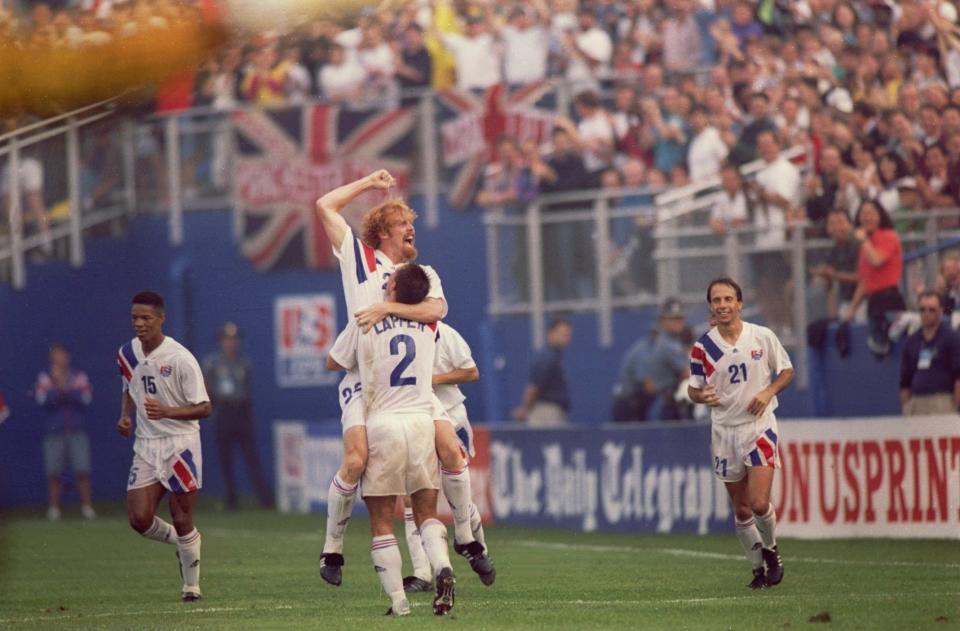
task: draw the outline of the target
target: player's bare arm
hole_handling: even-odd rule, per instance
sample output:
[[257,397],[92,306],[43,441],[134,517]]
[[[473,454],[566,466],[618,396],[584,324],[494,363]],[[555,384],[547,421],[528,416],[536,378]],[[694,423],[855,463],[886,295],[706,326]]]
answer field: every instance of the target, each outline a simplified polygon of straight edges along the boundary
[[474,382],[479,380],[480,374],[476,366],[471,368],[464,368],[456,369],[446,373],[434,374],[432,378],[432,385],[438,385],[449,384],[456,385]]
[[327,193],[316,201],[316,211],[320,217],[322,226],[333,247],[339,250],[345,237],[348,226],[342,215],[343,209],[360,195],[369,190],[387,190],[396,185],[395,179],[385,170],[381,169],[365,177],[337,188]]
[[212,404],[208,401],[195,405],[175,407],[170,407],[162,405],[156,400],[147,398],[144,403],[148,419],[153,420],[166,419],[173,420],[192,421],[208,417],[212,412]]
[[710,407],[716,407],[720,405],[720,397],[713,385],[708,385],[701,389],[688,386],[688,395],[694,403],[704,404]]
[[411,305],[394,302],[386,302],[378,303],[357,311],[354,315],[358,325],[364,333],[388,316],[395,316],[418,322],[427,323],[435,322],[443,318],[444,308],[443,299],[431,297],[415,305]]
[[756,416],[760,416],[764,411],[772,398],[778,394],[790,384],[795,376],[795,372],[793,368],[787,368],[780,372],[775,380],[766,388],[757,393],[748,406],[747,411]]
[[120,417],[117,424],[117,431],[125,438],[130,436],[132,425],[132,419],[131,415],[135,405],[128,392],[124,391],[121,401],[121,410]]
[[539,389],[534,385],[528,384],[525,389],[523,401],[520,406],[519,406],[512,411],[513,418],[521,421],[526,419],[529,414],[531,408],[539,397]]
[[346,369],[334,360],[332,357],[328,355],[325,362],[325,366],[328,371],[345,371]]

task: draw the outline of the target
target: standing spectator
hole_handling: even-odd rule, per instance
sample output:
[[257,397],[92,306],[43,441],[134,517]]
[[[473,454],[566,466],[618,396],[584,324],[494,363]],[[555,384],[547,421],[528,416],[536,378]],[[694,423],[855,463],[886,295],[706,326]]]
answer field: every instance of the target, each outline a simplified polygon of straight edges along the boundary
[[832,145],[828,145],[821,150],[819,173],[812,174],[807,177],[804,183],[806,190],[806,218],[816,226],[818,234],[822,232],[826,221],[827,214],[835,207],[841,186],[840,176],[843,165],[839,149]]
[[[18,184],[23,217],[30,216],[33,220],[36,232],[41,235],[43,251],[49,255],[53,251],[46,205],[44,201],[44,168],[40,160],[30,152],[26,155],[21,155],[17,173],[13,174],[8,160],[4,160],[0,175],[0,215],[3,224],[8,222],[13,193],[14,180]],[[2,133],[15,131],[20,121],[15,117],[3,121]]]
[[[402,91],[429,88],[433,71],[432,59],[425,46],[424,34],[422,29],[417,23],[411,23],[404,32],[403,39],[403,47],[395,62],[397,78]],[[418,98],[408,95],[402,95],[401,102],[405,107],[417,102]]]
[[853,228],[848,213],[843,209],[834,209],[827,215],[826,230],[833,243],[824,262],[811,268],[811,273],[822,281],[829,297],[827,311],[829,316],[845,319],[858,282],[857,268],[859,257],[860,244],[853,235]]
[[38,375],[35,387],[36,400],[45,415],[44,460],[48,486],[48,505],[47,518],[51,521],[59,520],[61,516],[62,477],[68,460],[81,500],[81,514],[87,519],[94,519],[96,514],[92,505],[90,446],[85,430],[85,412],[92,399],[92,388],[85,372],[70,368],[71,355],[62,344],[52,344],[49,349],[50,368]]
[[395,57],[393,50],[385,39],[382,27],[378,24],[373,24],[364,31],[362,39],[357,51],[357,59],[363,67],[366,74],[366,95],[369,106],[389,110],[396,109],[398,85],[395,78],[396,74]]
[[644,119],[647,125],[646,130],[653,145],[654,167],[666,174],[673,170],[674,165],[684,159],[687,137],[685,121],[679,112],[680,102],[680,96],[677,90],[671,86],[663,90],[663,111],[657,102],[651,98],[645,98],[641,103]]
[[691,0],[674,0],[672,4],[672,14],[662,24],[663,62],[667,70],[673,72],[686,72],[694,70],[702,58],[702,47],[700,31],[695,18]]
[[901,357],[900,382],[900,396],[903,414],[909,416],[932,415],[936,414],[955,415],[960,404],[960,339],[943,319],[944,312],[941,295],[933,291],[924,291],[919,297],[921,328],[907,338]]
[[322,66],[319,72],[318,83],[321,95],[325,99],[333,103],[352,103],[362,102],[365,95],[364,89],[367,78],[366,70],[355,60],[354,56],[348,56],[343,46],[337,43],[332,43],[329,49],[327,63]]
[[664,303],[660,310],[657,327],[650,336],[637,342],[626,351],[621,367],[619,390],[614,400],[613,421],[647,421],[654,414],[658,420],[675,420],[680,418],[673,401],[673,394],[680,382],[689,376],[689,344],[685,344],[684,335],[687,329],[681,303],[673,297]]
[[291,104],[302,104],[311,98],[311,80],[309,72],[302,62],[302,52],[299,44],[291,43],[284,48],[283,59],[279,66],[282,70],[284,90],[287,102]]
[[770,98],[762,92],[756,92],[751,95],[749,102],[749,121],[743,128],[734,147],[731,152],[730,159],[739,166],[747,163],[757,158],[757,147],[760,134],[766,131],[776,132],[777,128],[769,113]]
[[504,46],[504,79],[512,86],[524,85],[545,79],[547,71],[547,61],[549,50],[549,33],[545,25],[549,18],[549,14],[543,0],[537,0],[532,3],[534,11],[530,7],[516,6],[511,13],[509,22],[500,29],[499,34]]
[[709,121],[709,114],[705,106],[697,105],[693,109],[690,116],[690,122],[692,137],[687,149],[687,163],[691,180],[695,182],[714,176],[720,172],[722,163],[729,153],[729,149],[716,128]]
[[525,421],[532,427],[555,427],[565,425],[568,421],[568,413],[570,406],[570,395],[566,376],[562,361],[564,349],[569,346],[572,336],[572,325],[567,319],[560,317],[552,322],[547,333],[547,347],[538,352],[531,365],[529,379],[521,405],[513,410],[513,417],[519,421]]
[[[611,164],[614,154],[616,137],[613,124],[609,112],[601,105],[598,95],[592,91],[584,91],[577,95],[574,102],[577,115],[579,119],[576,129],[576,133],[573,137],[583,153],[585,168],[599,180],[599,173]],[[557,124],[563,124],[562,118]]]
[[730,229],[747,223],[750,218],[749,199],[745,192],[741,176],[737,167],[731,164],[726,164],[721,171],[721,193],[717,202],[711,207],[709,221],[714,233],[718,236],[725,235]]
[[571,84],[574,92],[584,89],[595,89],[598,85],[598,81],[607,77],[613,50],[613,43],[608,33],[597,25],[593,10],[589,5],[581,5],[577,13],[578,29],[565,31],[562,41],[562,60],[565,70],[565,77]]
[[483,17],[472,15],[467,17],[464,35],[446,32],[438,32],[437,36],[443,44],[454,56],[458,89],[463,91],[484,90],[501,82],[500,62],[494,39],[490,33],[487,22]]
[[251,66],[243,80],[241,87],[241,91],[245,100],[261,106],[273,106],[282,105],[286,98],[283,69],[277,65],[277,52],[275,46],[270,45],[265,47],[257,53]]
[[901,243],[888,214],[877,201],[867,200],[862,203],[857,215],[855,235],[861,244],[857,269],[859,280],[845,321],[852,321],[861,302],[866,298],[870,332],[867,343],[871,351],[880,358],[889,354],[891,345],[888,334],[890,326],[890,314],[906,309],[899,287],[903,264]]
[[246,465],[246,470],[256,489],[261,507],[270,507],[273,503],[272,495],[262,470],[257,451],[256,431],[251,396],[253,369],[249,358],[241,352],[238,328],[233,322],[226,322],[221,329],[219,337],[220,351],[207,357],[203,366],[204,377],[214,411],[217,448],[226,491],[225,505],[228,510],[236,510],[239,504],[237,486],[233,463],[234,447],[238,447]]

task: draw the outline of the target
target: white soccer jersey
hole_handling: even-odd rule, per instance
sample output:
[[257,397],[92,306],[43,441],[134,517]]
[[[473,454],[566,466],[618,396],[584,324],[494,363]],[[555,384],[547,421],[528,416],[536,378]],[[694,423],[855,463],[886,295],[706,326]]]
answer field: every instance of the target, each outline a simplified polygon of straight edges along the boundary
[[376,325],[369,331],[358,336],[357,357],[368,418],[380,410],[422,412],[433,419],[434,399],[432,388],[433,361],[436,352],[437,324],[424,324],[391,316]]
[[[348,225],[340,250],[332,249],[339,262],[348,314],[351,321],[356,311],[385,300],[388,279],[397,266],[382,251],[372,248],[357,238]],[[427,297],[444,299],[444,304],[442,317],[446,316],[447,308],[440,279],[433,267],[422,265],[430,280],[430,290]]]
[[162,406],[181,407],[201,404],[210,400],[205,387],[202,371],[196,359],[187,349],[168,335],[160,345],[145,358],[140,340],[136,338],[120,347],[117,358],[124,390],[129,393],[135,404],[137,413],[136,437],[148,439],[199,432],[199,420],[184,421],[168,419],[149,420],[146,415],[145,402],[147,398],[156,399]]
[[[762,390],[772,384],[771,375],[793,367],[790,358],[774,333],[768,328],[743,321],[742,332],[734,345],[727,344],[715,327],[698,339],[691,351],[691,386],[701,389],[708,385],[714,385],[720,397],[720,405],[711,409],[712,420],[715,425],[734,426],[757,420],[747,409],[751,400]],[[778,405],[777,397],[772,397],[763,415],[772,415]]]
[[[459,369],[470,369],[476,366],[469,345],[455,329],[440,321],[438,330],[439,336],[433,367],[433,374],[444,374]],[[435,393],[442,404],[445,411],[449,411],[466,399],[457,384],[439,384],[434,387]]]

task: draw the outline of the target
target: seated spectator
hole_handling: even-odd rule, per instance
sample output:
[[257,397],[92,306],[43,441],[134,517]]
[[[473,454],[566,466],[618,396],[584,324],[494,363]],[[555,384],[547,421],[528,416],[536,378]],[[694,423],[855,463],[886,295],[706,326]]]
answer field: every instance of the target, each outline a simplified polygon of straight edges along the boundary
[[937,415],[937,414],[955,416],[960,405],[960,339],[943,319],[944,312],[941,295],[933,291],[926,291],[919,295],[919,305],[921,328],[907,338],[902,352],[900,371],[900,398],[904,416]]
[[680,382],[689,376],[689,343],[685,335],[687,329],[681,303],[676,299],[668,299],[660,309],[657,328],[652,331],[649,336],[634,343],[627,351],[622,361],[619,382],[612,406],[612,420],[619,422],[657,420],[676,420],[681,418],[673,400],[673,394]]
[[870,332],[868,347],[879,359],[890,353],[889,327],[893,316],[906,308],[899,286],[903,266],[901,242],[886,211],[881,204],[873,200],[867,200],[862,203],[857,215],[855,236],[861,243],[857,270],[859,279],[845,321],[852,321],[861,302],[866,298]]
[[906,164],[899,155],[892,152],[886,152],[880,156],[878,164],[878,178],[881,189],[877,195],[876,200],[888,214],[898,212],[908,207],[909,191],[916,188],[915,178],[909,176],[909,172]]
[[854,236],[852,223],[846,211],[842,209],[834,209],[827,215],[826,230],[833,243],[827,254],[825,261],[811,268],[810,272],[812,276],[820,281],[827,294],[826,316],[830,318],[846,319],[859,278],[857,270],[859,256],[860,244]]
[[[945,152],[940,144],[934,144],[926,148],[924,155],[925,175],[918,175],[915,179],[923,208],[934,209],[941,209],[956,208],[960,203],[960,191],[957,187],[960,182],[949,173]],[[942,229],[957,227],[957,217],[941,217],[938,221],[938,226]]]

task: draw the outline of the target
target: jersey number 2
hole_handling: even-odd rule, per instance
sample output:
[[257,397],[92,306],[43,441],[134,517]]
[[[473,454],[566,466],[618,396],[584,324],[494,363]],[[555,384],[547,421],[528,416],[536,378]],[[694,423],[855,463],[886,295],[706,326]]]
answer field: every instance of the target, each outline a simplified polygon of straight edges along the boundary
[[393,337],[390,342],[390,355],[400,355],[400,345],[402,344],[404,348],[404,354],[400,361],[390,375],[390,387],[400,386],[415,385],[417,382],[416,377],[405,377],[401,375],[407,367],[414,361],[416,354],[415,341],[410,336],[400,334]]
[[730,383],[736,384],[747,381],[747,367],[745,363],[729,365],[728,370],[731,376],[730,379]]

